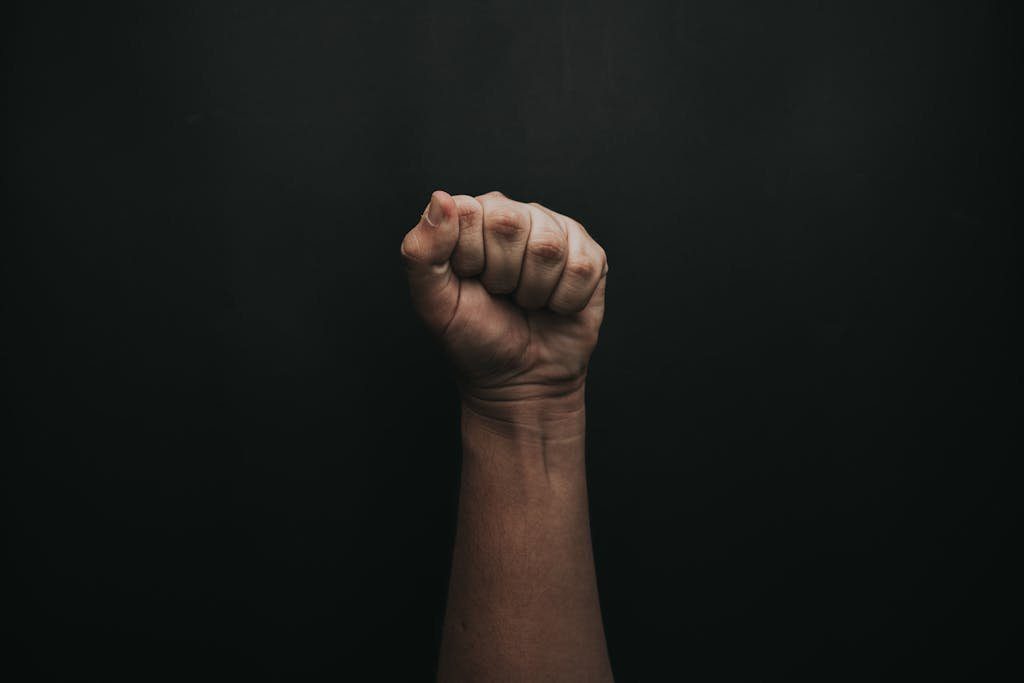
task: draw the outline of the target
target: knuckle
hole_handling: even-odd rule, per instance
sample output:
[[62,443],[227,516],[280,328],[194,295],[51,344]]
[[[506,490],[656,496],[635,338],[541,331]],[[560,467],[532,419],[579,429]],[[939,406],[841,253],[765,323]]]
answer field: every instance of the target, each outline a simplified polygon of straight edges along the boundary
[[593,278],[597,271],[597,266],[592,260],[586,259],[570,260],[566,266],[566,271],[567,275],[577,280],[588,281]]
[[464,223],[476,221],[482,214],[482,208],[479,202],[474,198],[467,195],[458,195],[454,197],[460,219]]
[[562,217],[566,223],[573,229],[577,230],[585,236],[590,236],[583,224],[574,218],[567,216]]
[[486,198],[500,198],[507,199],[507,196],[501,192],[497,190],[493,190],[477,196],[477,199]]
[[528,256],[533,258],[540,262],[550,265],[560,263],[563,259],[566,247],[563,241],[554,236],[544,236],[536,239],[531,239],[527,246],[527,250]]
[[485,217],[485,225],[487,230],[498,236],[511,240],[519,238],[525,233],[526,229],[525,221],[517,212],[507,209],[494,209],[488,212]]

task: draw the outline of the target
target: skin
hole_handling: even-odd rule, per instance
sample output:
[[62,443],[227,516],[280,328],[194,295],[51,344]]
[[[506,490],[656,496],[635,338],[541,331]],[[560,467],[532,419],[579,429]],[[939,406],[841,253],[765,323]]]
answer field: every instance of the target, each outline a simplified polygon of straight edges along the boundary
[[438,670],[438,681],[612,681],[600,612],[590,536],[585,473],[585,388],[587,367],[604,316],[607,256],[579,222],[536,203],[514,201],[499,192],[452,196],[438,189],[401,246],[414,307],[450,357],[461,394],[463,463],[456,539]]

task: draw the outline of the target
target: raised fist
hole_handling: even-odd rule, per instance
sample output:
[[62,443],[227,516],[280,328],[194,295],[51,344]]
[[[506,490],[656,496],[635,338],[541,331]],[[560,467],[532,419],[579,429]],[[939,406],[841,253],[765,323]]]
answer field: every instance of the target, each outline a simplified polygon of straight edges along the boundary
[[406,234],[401,246],[415,308],[454,361],[462,396],[487,402],[526,401],[581,393],[591,352],[595,346],[604,311],[607,262],[604,250],[593,240],[580,223],[539,204],[514,201],[496,191],[474,197],[466,195],[452,196],[438,189],[433,194],[417,225]]

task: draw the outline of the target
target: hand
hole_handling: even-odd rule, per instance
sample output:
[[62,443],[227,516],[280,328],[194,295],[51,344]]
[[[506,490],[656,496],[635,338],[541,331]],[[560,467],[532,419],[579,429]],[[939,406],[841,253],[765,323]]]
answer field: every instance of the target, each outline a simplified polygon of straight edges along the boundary
[[485,404],[518,403],[577,395],[581,403],[588,361],[596,343],[605,305],[605,286],[608,267],[605,252],[577,221],[535,203],[516,202],[495,191],[475,197],[464,195],[452,196],[438,189],[433,195],[418,224],[406,234],[401,246],[415,308],[453,359],[464,400]]

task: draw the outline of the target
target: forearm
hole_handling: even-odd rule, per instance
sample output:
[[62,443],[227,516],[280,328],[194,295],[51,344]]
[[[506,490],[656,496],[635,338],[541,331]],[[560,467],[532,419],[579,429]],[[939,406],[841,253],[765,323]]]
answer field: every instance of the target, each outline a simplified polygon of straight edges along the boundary
[[462,430],[464,453],[458,524],[438,673],[441,681],[561,680],[609,681],[612,677],[604,640],[590,540],[584,460],[585,422],[583,395],[587,367],[604,315],[608,262],[604,250],[578,221],[535,202],[517,202],[496,191],[474,197],[435,190],[416,225],[403,238],[401,249],[415,310],[440,340],[451,361],[463,395]]
[[440,681],[507,680],[611,680],[599,605],[590,538],[584,458],[585,417],[582,389],[560,398],[510,403],[492,403],[465,399],[462,408],[463,464],[458,524],[439,667]]

